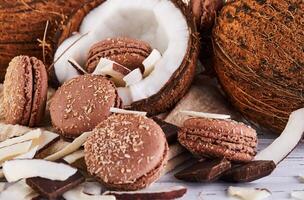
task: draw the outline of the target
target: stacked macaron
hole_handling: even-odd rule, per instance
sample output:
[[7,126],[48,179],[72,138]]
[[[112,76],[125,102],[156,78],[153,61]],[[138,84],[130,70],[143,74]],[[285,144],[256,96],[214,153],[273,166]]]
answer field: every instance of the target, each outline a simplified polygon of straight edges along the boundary
[[18,56],[13,59],[10,63],[5,77],[3,93],[3,104],[5,119],[6,122],[12,124],[19,124],[28,126],[32,127],[38,125],[43,118],[44,114],[46,101],[47,97],[47,93],[48,81],[46,69],[44,65],[41,61],[34,57],[22,56]]
[[184,122],[184,125],[180,131],[178,137],[180,143],[190,151],[199,156],[203,157],[207,157],[226,158],[232,161],[247,162],[253,159],[256,153],[257,139],[256,131],[250,127],[242,123],[237,122],[232,120],[225,120],[202,118],[190,118]]

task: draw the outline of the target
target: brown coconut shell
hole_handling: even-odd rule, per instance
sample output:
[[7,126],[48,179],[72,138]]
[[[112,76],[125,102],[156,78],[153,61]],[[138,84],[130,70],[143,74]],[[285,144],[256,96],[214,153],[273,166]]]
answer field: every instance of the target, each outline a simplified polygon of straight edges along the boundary
[[213,31],[214,59],[216,72],[223,88],[228,95],[231,101],[248,119],[274,131],[279,132],[285,127],[290,113],[295,110],[304,106],[304,81],[303,77],[304,71],[304,37],[303,33],[304,9],[304,4],[303,0],[238,0],[227,4],[223,8]]
[[[199,36],[194,19],[193,19],[191,3],[187,5],[181,1],[177,0],[172,0],[173,3],[181,10],[185,17],[189,26],[190,36],[187,52],[181,65],[175,72],[170,79],[162,88],[158,93],[146,99],[141,100],[133,103],[129,108],[135,110],[145,111],[149,113],[149,115],[154,115],[168,110],[174,106],[184,95],[190,86],[194,76],[195,70],[197,63],[198,54],[199,50]],[[58,33],[57,44],[59,45],[74,32],[78,30],[82,20],[91,10],[99,5],[105,1],[103,0],[94,0],[92,1],[76,11],[62,27]]]
[[51,61],[54,50],[52,40],[55,34],[58,30],[60,24],[64,23],[68,16],[89,0],[54,0],[50,1],[32,0],[21,0],[17,1],[5,0],[0,2],[0,76],[0,82],[4,81],[4,76],[9,63],[12,58],[19,55],[27,55],[36,57],[43,61],[43,53],[41,44],[38,40],[43,41],[44,33],[47,21],[49,21],[48,31],[46,33],[45,61],[49,63]]

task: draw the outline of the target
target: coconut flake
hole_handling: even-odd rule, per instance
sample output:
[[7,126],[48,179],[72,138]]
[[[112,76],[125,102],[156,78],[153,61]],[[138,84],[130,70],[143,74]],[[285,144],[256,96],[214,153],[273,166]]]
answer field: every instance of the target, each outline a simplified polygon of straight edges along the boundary
[[228,195],[237,197],[243,200],[262,200],[267,198],[272,195],[270,191],[266,189],[252,188],[236,187],[230,186],[227,191],[228,193]]
[[76,62],[78,61],[76,61],[72,58],[71,57],[68,61],[72,67],[74,67],[78,72],[78,73],[83,75],[84,74],[89,74]]
[[80,148],[78,147],[81,147],[89,136],[93,133],[91,132],[86,132],[84,133],[75,139],[74,140],[73,142],[69,144],[61,150],[45,158],[45,160],[54,161],[59,159],[74,152]]
[[157,63],[161,58],[161,54],[158,50],[154,49],[153,50],[150,54],[143,62],[144,63],[142,63],[145,69],[144,72],[144,77],[146,77],[153,71],[155,66]]
[[202,112],[190,111],[184,110],[182,110],[179,112],[189,116],[196,117],[204,118],[217,119],[230,119],[231,117],[230,115],[218,114],[208,113]]
[[4,141],[10,138],[18,136],[21,136],[30,131],[31,129],[27,127],[18,125],[14,125],[8,124],[0,123],[0,141]]
[[[99,41],[109,38],[121,36],[139,39],[145,41],[162,54],[161,58],[156,64],[153,71],[145,78],[130,87],[122,87],[129,91],[128,94],[135,95],[124,100],[125,95],[121,97],[124,105],[131,105],[129,103],[144,99],[153,95],[160,91],[169,80],[174,73],[180,66],[186,54],[190,35],[189,29],[185,18],[180,9],[177,8],[173,2],[166,0],[143,0],[139,1],[129,0],[113,0],[106,1],[89,12],[83,20],[80,26],[79,34],[73,36],[65,40],[57,49],[55,56],[55,60],[78,38],[85,33],[90,33],[78,42],[75,46],[66,51],[65,55],[60,58],[54,65],[57,78],[61,82],[75,76],[75,70],[72,74],[66,66],[69,58],[75,59],[80,65],[84,65],[87,59],[89,50],[91,46]],[[128,103],[129,99],[133,100]],[[99,21],[96,23],[96,18]]]
[[142,190],[136,191],[106,191],[104,194],[117,196],[116,197],[119,199],[176,199],[181,197],[186,193],[187,189],[183,186],[173,186],[165,188],[162,186],[155,186],[153,185],[148,188]]
[[277,164],[281,162],[297,145],[300,141],[303,135],[304,129],[304,125],[303,121],[304,117],[304,108],[302,108],[291,113],[289,117],[289,119],[285,128],[279,137],[273,141],[270,145],[260,152],[255,156],[254,160],[272,160]]
[[17,156],[25,153],[28,152],[32,144],[32,141],[28,141],[26,142],[20,143],[5,147],[0,149],[0,164],[7,160],[9,160]]
[[130,110],[126,110],[118,108],[111,107],[110,110],[110,112],[114,113],[125,114],[132,114],[146,116],[147,114],[147,112],[137,111]]
[[83,185],[81,185],[63,194],[64,199],[69,200],[114,200],[116,199],[115,196],[111,195],[89,195],[84,193],[83,190]]
[[38,140],[39,147],[38,147],[37,151],[39,151],[43,149],[49,144],[55,140],[59,138],[59,135],[50,131],[43,130],[41,135]]
[[34,158],[38,150],[39,146],[37,146],[39,145],[35,146],[28,151],[28,152],[18,156],[13,159],[30,159]]
[[292,193],[290,194],[293,199],[300,200],[304,200],[304,191],[292,191],[294,192],[290,192]]
[[166,174],[170,172],[179,166],[187,161],[192,158],[192,155],[187,152],[186,152],[184,153],[183,153],[175,157],[168,161],[168,162],[164,171],[163,170],[163,174]]
[[40,177],[52,180],[64,181],[77,172],[77,169],[71,167],[71,166],[61,163],[57,163],[49,161],[37,159],[24,159],[22,160],[16,160],[6,161],[3,165],[3,172],[5,177],[8,182],[12,182],[27,178],[36,177]]
[[27,199],[27,197],[35,193],[25,182],[25,180],[21,180],[21,181],[15,183],[6,188],[5,190],[0,193],[0,200],[22,200]]
[[83,183],[83,193],[91,195],[100,195],[102,193],[103,189],[103,188],[100,183],[96,182],[87,182]]
[[0,143],[0,148],[1,148],[13,145],[19,143],[20,143],[31,140],[39,138],[41,135],[41,131],[40,129],[36,129],[36,130],[29,131],[29,132],[21,136],[9,139],[4,141]]
[[124,86],[125,84],[124,77],[131,72],[129,69],[111,60],[105,58],[101,58],[97,66],[92,74],[99,75],[110,76],[112,81],[114,82],[116,86]]
[[67,163],[71,164],[78,160],[79,160],[79,159],[84,157],[84,150],[80,150],[73,152],[74,153],[68,155],[63,158],[63,161],[64,159]]
[[124,82],[125,80],[126,86],[130,86],[135,84],[141,81],[143,78],[142,74],[139,68],[135,69],[123,78]]

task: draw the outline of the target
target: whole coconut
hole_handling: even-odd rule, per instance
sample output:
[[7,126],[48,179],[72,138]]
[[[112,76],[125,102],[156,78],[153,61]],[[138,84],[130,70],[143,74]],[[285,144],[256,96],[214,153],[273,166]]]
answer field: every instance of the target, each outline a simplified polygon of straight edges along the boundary
[[304,0],[238,0],[226,4],[222,10],[213,31],[213,41],[215,57],[215,69],[222,86],[228,95],[231,101],[246,117],[255,122],[274,131],[278,132],[282,130],[286,124],[289,115],[292,111],[304,106],[304,23]]
[[[65,22],[69,15],[90,0],[54,0],[50,1],[24,0],[1,0],[0,3],[0,80],[2,83],[9,62],[12,58],[18,55],[27,55],[34,56],[42,60],[48,61],[53,54],[52,41],[59,25]],[[48,29],[44,35],[47,20],[49,23]],[[42,42],[45,34],[45,44],[43,46]],[[45,54],[43,57],[43,53],[42,49],[44,49]]]

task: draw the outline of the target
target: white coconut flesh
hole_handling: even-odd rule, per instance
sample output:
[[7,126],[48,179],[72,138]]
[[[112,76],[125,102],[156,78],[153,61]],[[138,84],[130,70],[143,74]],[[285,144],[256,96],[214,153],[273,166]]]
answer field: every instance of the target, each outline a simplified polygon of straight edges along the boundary
[[[118,92],[125,106],[134,102],[147,98],[158,93],[163,86],[167,83],[173,74],[181,65],[187,51],[190,34],[185,17],[179,9],[170,0],[108,0],[91,11],[82,21],[79,31],[69,38],[66,39],[58,48],[55,54],[54,61],[56,61],[54,65],[56,75],[59,82],[62,83],[79,75],[77,70],[73,69],[68,62],[69,59],[73,59],[83,67],[88,59],[88,54],[91,46],[98,42],[108,38],[123,37],[127,37],[144,41],[150,44],[153,49],[157,49],[162,55],[161,59],[157,62],[153,70],[149,75],[137,83],[127,87],[119,87]],[[86,35],[83,38],[79,39],[82,35]]]
[[300,141],[303,135],[304,131],[304,125],[303,121],[304,117],[304,108],[302,108],[291,113],[289,119],[285,128],[279,137],[273,141],[270,145],[260,152],[255,156],[255,160],[272,160],[277,164],[283,160],[297,145]]

